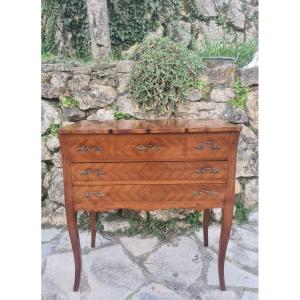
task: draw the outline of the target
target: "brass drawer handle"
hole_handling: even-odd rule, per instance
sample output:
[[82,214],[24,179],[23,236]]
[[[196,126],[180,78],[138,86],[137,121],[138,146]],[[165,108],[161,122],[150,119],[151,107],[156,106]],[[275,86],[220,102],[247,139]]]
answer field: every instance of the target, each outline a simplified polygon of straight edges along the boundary
[[105,172],[102,171],[98,169],[92,170],[94,169],[84,169],[86,170],[81,170],[80,173],[80,175],[89,175],[93,173],[95,173],[96,176],[100,176],[105,175]]
[[140,151],[144,151],[148,149],[152,150],[153,151],[158,151],[160,150],[160,146],[155,144],[156,145],[150,144],[145,144],[147,145],[140,144],[142,145],[138,145],[136,148],[136,150]]
[[103,152],[104,150],[101,146],[93,145],[94,146],[90,146],[82,145],[84,146],[80,146],[76,149],[80,152],[87,152],[91,151],[98,152]]
[[94,195],[97,197],[102,197],[106,196],[106,194],[102,192],[85,192],[83,195],[83,197],[88,198]]
[[198,174],[210,173],[213,174],[220,173],[220,169],[215,168],[211,168],[205,167],[203,168],[201,168],[195,169],[195,173]]
[[211,190],[207,190],[203,189],[203,190],[193,192],[193,196],[201,196],[205,194],[205,193],[209,195],[209,196],[213,196],[217,195],[217,192]]
[[206,145],[210,146],[210,150],[215,151],[219,150],[220,148],[221,150],[221,146],[220,146],[216,143],[209,141],[208,142],[204,142],[196,145],[195,148],[197,150],[202,150],[204,149]]

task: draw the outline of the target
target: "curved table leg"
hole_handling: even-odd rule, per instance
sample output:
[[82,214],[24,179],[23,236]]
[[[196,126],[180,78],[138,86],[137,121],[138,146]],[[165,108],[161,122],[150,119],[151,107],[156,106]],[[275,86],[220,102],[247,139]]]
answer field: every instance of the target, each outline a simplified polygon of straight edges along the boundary
[[81,259],[81,251],[80,242],[77,224],[77,212],[73,212],[75,213],[71,213],[67,214],[67,220],[68,230],[71,242],[73,252],[75,267],[75,277],[74,282],[73,291],[78,291],[80,283],[81,267],[82,264]]
[[225,259],[227,247],[231,229],[233,212],[233,204],[227,204],[222,210],[223,214],[222,219],[222,225],[221,229],[219,245],[218,262],[218,269],[220,288],[221,290],[225,290],[224,268]]
[[94,248],[95,246],[96,232],[95,217],[95,213],[94,211],[90,211],[89,214],[90,218],[90,222],[91,236],[91,247]]
[[208,231],[210,216],[210,209],[206,209],[204,210],[203,223],[203,230],[204,246],[207,247],[208,245]]

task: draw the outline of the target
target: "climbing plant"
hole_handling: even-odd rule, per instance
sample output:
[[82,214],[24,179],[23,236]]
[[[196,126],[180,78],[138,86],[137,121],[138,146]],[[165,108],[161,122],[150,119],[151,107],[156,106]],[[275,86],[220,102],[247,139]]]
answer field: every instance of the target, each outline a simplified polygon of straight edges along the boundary
[[83,58],[90,58],[90,39],[88,23],[87,14],[86,0],[56,0],[60,2],[61,8],[61,17],[63,29],[64,32],[69,32],[73,35],[71,39],[76,53],[76,57]]
[[57,19],[59,15],[59,4],[57,0],[44,0],[42,3],[42,28],[41,32],[42,38],[42,53],[48,53],[57,54],[57,48],[58,46],[56,40],[55,42],[56,27],[57,23]]
[[[90,59],[90,38],[87,17],[87,9],[85,0],[44,0],[42,3],[42,53],[58,54],[58,42],[55,35],[58,30],[60,30],[65,40],[68,34],[71,41],[71,45],[74,50],[74,56],[83,59]],[[63,56],[70,56],[70,53],[64,51]]]
[[144,37],[148,32],[153,31],[157,28],[159,20],[162,20],[162,23],[166,23],[171,19],[177,19],[179,16],[181,1],[179,0],[142,0],[138,1],[134,0],[129,0],[125,1],[121,0],[108,0],[109,22],[111,38],[111,42],[114,47],[127,48],[137,42],[142,41]]
[[178,105],[186,101],[188,91],[193,88],[201,88],[203,83],[196,79],[202,68],[202,62],[201,57],[194,52],[177,43],[171,41],[167,38],[158,38],[154,39],[146,39],[141,46],[138,51],[139,60],[135,62],[129,86],[130,93],[133,100],[140,104],[141,108],[146,112],[153,112],[158,115],[162,115],[168,112],[176,115]]

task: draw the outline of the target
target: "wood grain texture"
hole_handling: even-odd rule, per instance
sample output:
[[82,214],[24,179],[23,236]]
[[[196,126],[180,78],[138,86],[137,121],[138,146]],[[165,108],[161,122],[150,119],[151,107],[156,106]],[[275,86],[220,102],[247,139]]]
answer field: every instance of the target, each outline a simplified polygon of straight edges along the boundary
[[219,243],[218,262],[218,270],[220,287],[221,291],[226,289],[225,283],[224,272],[224,268],[226,252],[230,235],[233,215],[234,203],[235,198],[234,197],[235,182],[236,164],[237,152],[239,133],[231,133],[231,136],[229,140],[230,148],[231,149],[229,158],[228,159],[228,169],[226,190],[226,194],[224,206],[222,209],[223,214],[222,219],[222,224]]
[[198,120],[176,119],[168,119],[166,120],[130,120],[108,121],[87,121],[85,120],[68,125],[59,129],[59,134],[127,134],[164,133],[174,133],[197,132],[223,132],[240,131],[241,127],[229,123],[221,120]]
[[149,180],[168,181],[177,180],[184,180],[186,183],[189,180],[200,180],[222,179],[226,179],[227,175],[227,162],[223,161],[204,161],[200,162],[134,162],[112,163],[72,163],[71,167],[72,171],[72,181],[82,181],[86,182],[95,181],[101,182],[110,181],[127,181],[131,180],[136,181],[143,181],[146,185]]
[[206,134],[202,133],[180,134],[155,134],[133,135],[126,134],[122,135],[74,135],[66,136],[66,140],[68,145],[70,158],[74,162],[106,162],[151,161],[188,161],[211,160],[226,160],[229,155],[228,138],[231,133],[210,133]]
[[74,186],[74,201],[76,209],[83,208],[90,210],[99,210],[101,211],[110,210],[117,207],[125,209],[142,210],[151,210],[171,208],[192,208],[201,210],[210,206],[215,207],[223,207],[223,203],[225,198],[225,184],[186,184],[184,185],[130,185],[86,186]]
[[77,213],[74,207],[73,196],[72,180],[71,173],[71,166],[70,157],[68,151],[68,147],[65,147],[66,144],[65,137],[60,135],[59,138],[60,140],[62,157],[63,169],[64,188],[65,204],[66,212],[67,226],[71,243],[74,258],[75,270],[75,275],[74,282],[73,291],[78,291],[80,283],[81,270],[82,266],[80,241],[78,232],[77,221]]
[[203,121],[195,120],[173,120],[127,121],[81,121],[63,128],[59,129],[64,175],[64,187],[67,222],[74,257],[75,269],[74,292],[79,289],[81,266],[80,244],[75,213],[79,210],[90,210],[91,238],[91,246],[95,246],[95,212],[115,209],[152,210],[174,208],[189,208],[204,211],[203,229],[204,245],[208,246],[208,230],[210,209],[216,207],[222,208],[223,216],[218,255],[218,267],[220,288],[225,290],[224,267],[226,251],[231,228],[234,202],[234,188],[236,164],[236,156],[240,127],[226,123],[220,120]]

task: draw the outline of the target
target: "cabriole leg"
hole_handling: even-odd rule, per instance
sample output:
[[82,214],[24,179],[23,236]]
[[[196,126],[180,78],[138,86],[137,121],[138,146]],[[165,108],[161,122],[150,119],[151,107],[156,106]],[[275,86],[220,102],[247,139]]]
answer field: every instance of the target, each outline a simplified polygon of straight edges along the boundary
[[225,206],[222,210],[223,215],[222,218],[222,225],[221,229],[219,245],[218,262],[218,269],[220,288],[221,290],[225,290],[224,268],[225,259],[227,247],[231,229],[233,212],[233,204],[230,204]]
[[81,251],[80,242],[77,224],[77,212],[73,212],[75,213],[68,213],[67,218],[67,225],[71,243],[72,247],[75,265],[75,277],[74,282],[73,291],[78,291],[80,283],[81,269],[82,262],[81,261]]

